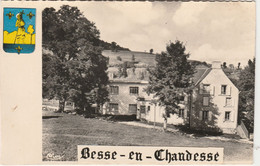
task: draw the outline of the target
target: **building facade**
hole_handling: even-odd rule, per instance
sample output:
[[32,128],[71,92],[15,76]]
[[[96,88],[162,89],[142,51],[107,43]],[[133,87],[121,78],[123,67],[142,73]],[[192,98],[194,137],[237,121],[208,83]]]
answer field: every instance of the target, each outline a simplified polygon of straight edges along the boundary
[[[221,66],[221,62],[213,62],[211,67],[201,66],[197,66],[196,71],[193,77],[193,81],[195,85],[193,89],[190,93],[183,96],[183,100],[179,103],[179,108],[174,114],[170,114],[167,120],[167,124],[181,125],[188,124],[192,128],[202,130],[217,130],[226,133],[234,133],[237,127],[238,107],[238,101],[239,91],[222,70]],[[136,115],[137,119],[145,120],[149,122],[153,122],[164,123],[164,116],[166,115],[164,107],[158,104],[158,103],[152,94],[148,95],[145,90],[148,85],[148,76],[141,80],[137,73],[143,73],[147,68],[136,68],[134,73],[129,72],[131,69],[127,70],[128,77],[122,79],[113,76],[117,72],[117,68],[113,67],[108,70],[109,77],[110,81],[109,88],[110,95],[109,96],[110,101],[104,104],[102,111],[103,114],[120,115]]]
[[221,62],[212,62],[212,68],[206,69],[199,79],[197,81],[194,88],[192,93],[191,110],[191,117],[190,121],[191,127],[202,129],[206,127],[214,129],[218,129],[226,133],[234,133],[237,126],[238,110],[238,102],[239,92],[235,85],[233,84],[223,71],[221,67]]

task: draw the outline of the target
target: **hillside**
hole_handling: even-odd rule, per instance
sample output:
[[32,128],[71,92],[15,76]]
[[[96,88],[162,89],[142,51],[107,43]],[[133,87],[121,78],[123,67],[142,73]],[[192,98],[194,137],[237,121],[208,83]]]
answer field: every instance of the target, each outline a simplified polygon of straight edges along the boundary
[[[132,57],[134,54],[135,62],[137,62],[135,66],[137,67],[140,66],[154,66],[156,65],[155,56],[157,55],[144,52],[128,51],[120,51],[114,52],[110,50],[105,50],[101,53],[106,57],[109,57],[109,66],[117,66],[118,64],[122,64],[122,63],[127,61],[131,62],[132,61]],[[118,58],[119,57],[121,58]],[[120,59],[122,60],[119,60]]]
[[102,40],[99,40],[99,46],[100,46],[105,50],[122,50],[131,51],[127,48],[122,47],[114,42],[110,43]]
[[[102,53],[104,56],[109,58],[108,71],[110,80],[132,81],[140,81],[142,80],[147,81],[149,76],[147,69],[147,68],[152,67],[156,65],[156,60],[155,62],[156,55],[145,52],[129,51],[125,50],[115,51],[108,50],[104,50]],[[195,82],[208,68],[211,68],[211,64],[208,64],[208,63],[195,60],[189,60],[189,61],[192,65],[196,67],[196,71],[194,75]],[[236,71],[231,72],[226,70],[228,69],[223,69],[223,70],[232,82],[236,85],[237,79],[238,81],[239,72],[234,72]],[[126,68],[126,73],[127,77],[122,76],[122,71],[124,67],[125,64]],[[132,59],[134,56],[134,62]]]

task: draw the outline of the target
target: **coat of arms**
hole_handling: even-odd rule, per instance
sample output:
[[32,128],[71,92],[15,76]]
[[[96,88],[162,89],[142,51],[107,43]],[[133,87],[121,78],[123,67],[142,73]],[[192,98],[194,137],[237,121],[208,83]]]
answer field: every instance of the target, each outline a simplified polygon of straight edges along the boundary
[[3,47],[5,52],[12,53],[31,53],[34,51],[35,47],[35,23],[36,9],[28,8],[4,8],[4,14],[3,43]]

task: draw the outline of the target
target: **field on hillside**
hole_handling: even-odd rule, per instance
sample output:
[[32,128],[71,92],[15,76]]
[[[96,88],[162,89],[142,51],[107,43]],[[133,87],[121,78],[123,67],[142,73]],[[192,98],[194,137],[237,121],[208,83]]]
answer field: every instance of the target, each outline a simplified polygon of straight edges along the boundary
[[252,162],[253,149],[251,144],[244,143],[240,143],[233,141],[213,140],[201,137],[194,138],[186,136],[179,132],[173,133],[169,132],[165,132],[151,128],[145,128],[136,126],[132,126],[115,122],[103,120],[87,118],[77,115],[72,115],[61,113],[56,113],[48,111],[43,111],[43,160],[45,161],[60,160],[73,161],[77,160],[77,145],[99,145],[122,146],[162,146],[185,147],[223,147],[225,155],[224,159],[225,162],[236,162],[241,163],[246,161],[250,163]]
[[123,51],[113,52],[109,50],[106,50],[101,53],[106,57],[109,57],[109,64],[114,64],[121,63],[117,58],[118,56],[121,57],[122,61],[132,61],[132,57],[134,54],[135,60],[135,61],[153,66],[155,66],[156,62],[155,61],[155,54],[152,54],[144,52],[125,51]]

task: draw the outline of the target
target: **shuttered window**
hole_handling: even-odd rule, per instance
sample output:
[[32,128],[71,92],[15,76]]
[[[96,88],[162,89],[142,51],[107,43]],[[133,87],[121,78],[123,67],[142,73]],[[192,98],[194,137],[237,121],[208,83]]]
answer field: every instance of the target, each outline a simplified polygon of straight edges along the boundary
[[221,94],[224,95],[227,93],[227,85],[221,85]]

